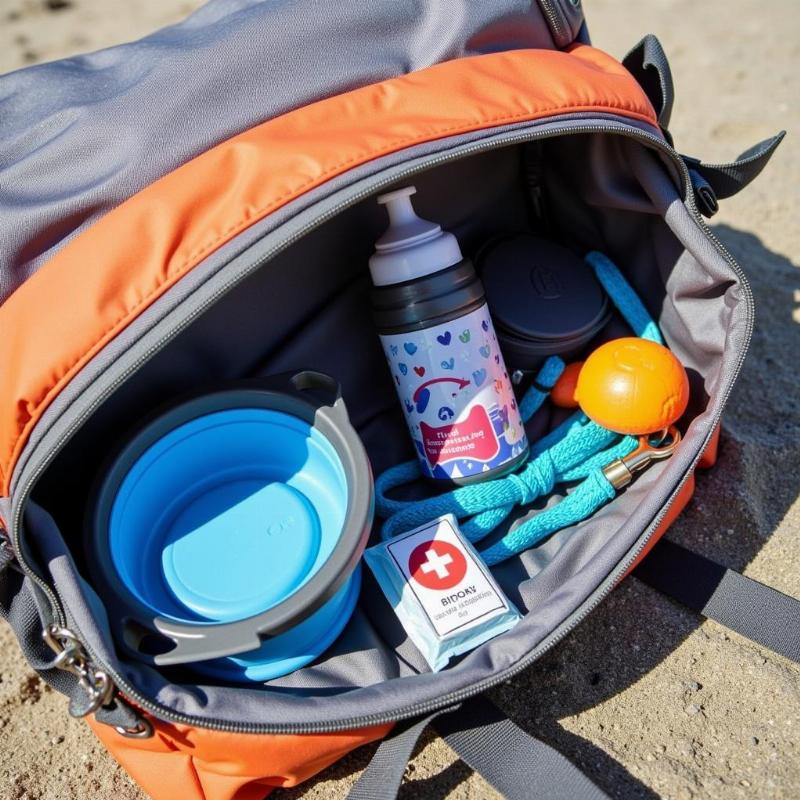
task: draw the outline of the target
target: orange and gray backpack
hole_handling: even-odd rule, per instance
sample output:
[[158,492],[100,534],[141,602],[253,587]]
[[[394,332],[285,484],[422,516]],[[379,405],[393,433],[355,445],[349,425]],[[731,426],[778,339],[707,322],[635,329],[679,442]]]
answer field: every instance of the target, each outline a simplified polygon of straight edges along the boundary
[[[49,685],[68,696],[70,713],[83,718],[129,773],[155,800],[255,800],[308,779],[362,744],[383,740],[351,797],[394,798],[416,739],[430,722],[466,762],[509,798],[606,796],[562,756],[509,721],[480,694],[527,668],[575,628],[635,567],[637,576],[792,659],[800,659],[798,601],[659,539],[693,494],[695,470],[715,462],[722,410],[743,363],[753,325],[753,297],[741,269],[703,220],[762,170],[781,137],[758,144],[732,163],[712,165],[678,154],[667,131],[673,98],[669,68],[657,40],[648,36],[620,63],[590,44],[579,0],[530,0],[318,3],[311,0],[216,0],[181,23],[129,44],[14,72],[0,79],[0,606],[30,663]],[[347,630],[323,657],[288,676],[247,687],[158,670],[130,659],[116,646],[81,550],[81,530],[90,487],[110,443],[154,406],[200,384],[309,366],[336,374],[377,473],[408,455],[393,391],[367,308],[367,258],[382,227],[374,196],[411,178],[437,203],[468,254],[497,232],[542,231],[583,251],[599,248],[619,264],[691,376],[690,419],[675,455],[653,467],[588,520],[557,532],[535,553],[514,557],[495,572],[500,585],[525,615],[520,623],[434,675],[409,641],[373,610],[383,603],[377,584],[366,580]]]

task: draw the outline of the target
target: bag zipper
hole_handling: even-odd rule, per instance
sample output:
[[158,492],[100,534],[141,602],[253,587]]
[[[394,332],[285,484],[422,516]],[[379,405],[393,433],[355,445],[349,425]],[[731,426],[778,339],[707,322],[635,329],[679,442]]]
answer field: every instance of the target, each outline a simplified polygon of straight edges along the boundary
[[[538,4],[548,23],[553,40],[557,47],[562,49],[573,43],[575,39],[572,33],[569,17],[569,9],[564,8],[564,4],[559,0],[538,0]],[[581,0],[565,0],[573,8],[575,13],[579,13],[583,19],[582,11],[580,13]]]
[[555,43],[560,46],[564,31],[564,25],[559,11],[556,6],[557,0],[539,0],[539,5],[549,23]]
[[41,589],[52,605],[54,618],[59,626],[67,628],[67,621],[59,597],[22,556],[20,537],[23,510],[32,489],[39,477],[83,422],[132,374],[223,295],[290,245],[344,210],[389,185],[439,165],[503,147],[569,134],[588,133],[611,133],[634,139],[666,154],[678,167],[683,179],[686,206],[703,232],[729,264],[739,280],[748,312],[746,338],[730,380],[704,440],[692,462],[659,512],[626,556],[575,612],[538,646],[513,665],[465,689],[452,692],[435,700],[416,704],[385,714],[372,714],[328,723],[282,724],[234,723],[177,713],[145,697],[115,670],[108,668],[91,648],[84,644],[91,666],[97,666],[108,675],[120,692],[143,710],[158,718],[176,723],[234,733],[306,734],[331,732],[384,724],[419,715],[465,700],[511,678],[526,668],[559,642],[584,620],[607,596],[640,554],[692,473],[719,422],[733,386],[742,368],[754,327],[754,298],[748,279],[733,257],[708,226],[698,210],[688,169],[681,157],[664,139],[629,125],[574,124],[537,131],[535,121],[531,127],[487,142],[474,142],[439,153],[405,170],[388,169],[389,175],[378,176],[359,192],[334,206],[276,245],[221,287],[163,337],[146,350],[138,359],[83,410],[35,468],[20,491],[22,497],[10,526],[12,545],[21,569]]

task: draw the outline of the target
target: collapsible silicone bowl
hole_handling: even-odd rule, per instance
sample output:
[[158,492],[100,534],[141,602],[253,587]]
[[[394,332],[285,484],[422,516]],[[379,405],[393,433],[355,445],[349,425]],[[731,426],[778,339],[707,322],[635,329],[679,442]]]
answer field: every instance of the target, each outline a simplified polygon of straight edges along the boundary
[[372,524],[373,496],[371,469],[361,441],[350,423],[335,380],[316,372],[304,371],[234,385],[182,401],[159,414],[128,441],[104,473],[91,506],[88,551],[98,592],[107,606],[117,640],[135,657],[158,666],[192,663],[193,669],[226,679],[264,681],[295,670],[320,655],[342,631],[355,606],[360,583],[359,561]]

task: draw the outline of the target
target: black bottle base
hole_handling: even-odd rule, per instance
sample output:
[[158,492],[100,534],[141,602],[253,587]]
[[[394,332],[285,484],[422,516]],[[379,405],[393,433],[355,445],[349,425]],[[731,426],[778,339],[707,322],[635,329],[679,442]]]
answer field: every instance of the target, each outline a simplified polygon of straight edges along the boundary
[[457,478],[437,478],[424,476],[424,480],[428,484],[445,490],[484,482],[504,477],[514,472],[527,462],[530,452],[529,446],[516,457],[497,468],[471,476],[465,476]]

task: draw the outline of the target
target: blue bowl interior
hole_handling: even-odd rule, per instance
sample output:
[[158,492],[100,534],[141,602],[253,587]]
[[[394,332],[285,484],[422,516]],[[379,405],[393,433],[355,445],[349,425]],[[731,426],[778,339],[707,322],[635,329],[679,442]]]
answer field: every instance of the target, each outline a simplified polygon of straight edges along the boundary
[[153,613],[187,621],[226,622],[247,618],[273,607],[304,585],[330,556],[342,531],[347,509],[347,484],[342,463],[332,444],[308,422],[284,412],[257,408],[239,408],[210,413],[178,426],[146,449],[123,478],[111,509],[108,533],[111,559],[118,578]]

